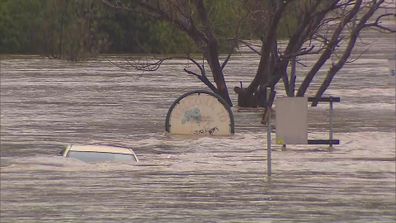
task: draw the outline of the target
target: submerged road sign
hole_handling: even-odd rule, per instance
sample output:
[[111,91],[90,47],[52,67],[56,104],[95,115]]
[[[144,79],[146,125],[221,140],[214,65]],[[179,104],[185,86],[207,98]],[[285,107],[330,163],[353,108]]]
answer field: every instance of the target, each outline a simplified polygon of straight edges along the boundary
[[200,90],[189,92],[180,97],[173,103],[168,112],[165,125],[166,131],[172,134],[195,135],[230,135],[234,133],[234,120],[232,112],[227,103],[218,95],[208,91]]
[[308,136],[307,130],[308,102],[307,97],[283,97],[277,99],[276,104],[276,140],[277,144],[307,144],[307,140]]
[[[333,138],[333,102],[340,102],[340,97],[322,97],[318,98],[310,97],[283,97],[277,99],[276,104],[276,142],[281,145],[286,146],[286,144],[327,144],[331,147],[335,144],[339,144],[339,140]],[[308,123],[307,117],[308,111],[308,102],[329,102],[330,107],[329,120],[329,139],[319,139],[309,140],[307,139],[308,135],[307,131]]]

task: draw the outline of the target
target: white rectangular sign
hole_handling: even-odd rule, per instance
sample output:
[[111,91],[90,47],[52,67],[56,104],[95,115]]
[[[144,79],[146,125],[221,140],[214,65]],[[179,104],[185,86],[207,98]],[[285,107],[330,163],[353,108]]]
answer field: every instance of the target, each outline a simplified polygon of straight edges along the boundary
[[307,124],[308,102],[307,97],[284,97],[276,99],[276,140],[277,144],[307,144]]

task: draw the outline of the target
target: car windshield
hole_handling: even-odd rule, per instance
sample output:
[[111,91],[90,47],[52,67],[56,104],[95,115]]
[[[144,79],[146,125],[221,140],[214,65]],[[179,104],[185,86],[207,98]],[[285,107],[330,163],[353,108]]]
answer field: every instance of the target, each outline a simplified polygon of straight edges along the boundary
[[133,155],[129,154],[121,154],[111,153],[95,152],[75,151],[69,151],[68,155],[66,156],[73,158],[78,159],[85,162],[93,163],[97,162],[114,161],[122,161],[120,162],[127,161],[125,162],[132,161],[137,161],[135,157]]

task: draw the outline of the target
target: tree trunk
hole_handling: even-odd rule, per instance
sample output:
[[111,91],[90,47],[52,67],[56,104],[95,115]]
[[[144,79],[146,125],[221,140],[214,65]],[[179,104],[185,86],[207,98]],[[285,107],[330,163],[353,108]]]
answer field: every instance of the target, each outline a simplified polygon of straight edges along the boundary
[[201,20],[204,27],[204,31],[205,35],[204,40],[206,42],[204,50],[204,55],[210,67],[213,77],[215,83],[217,88],[218,94],[227,102],[229,106],[233,106],[232,102],[229,95],[228,90],[224,76],[222,66],[220,65],[219,58],[218,42],[215,36],[208,17],[207,11],[205,7],[205,4],[203,0],[199,0],[195,2],[197,8],[198,14]]
[[228,90],[224,76],[219,60],[217,41],[214,38],[213,40],[209,40],[208,46],[206,50],[205,51],[205,56],[208,63],[213,76],[214,81],[216,85],[217,89],[218,92],[214,92],[220,95],[228,104],[228,105],[233,106],[233,104],[229,95]]
[[[268,27],[268,31],[263,39],[261,49],[261,56],[260,60],[256,74],[254,78],[248,87],[243,89],[237,87],[233,88],[238,95],[238,105],[245,107],[256,107],[263,104],[263,92],[259,89],[264,89],[269,86],[273,87],[271,78],[274,73],[275,68],[278,61],[277,54],[277,27],[279,23],[287,2],[279,2],[273,3],[272,8],[274,13],[272,17]],[[265,96],[264,99],[265,102]]]

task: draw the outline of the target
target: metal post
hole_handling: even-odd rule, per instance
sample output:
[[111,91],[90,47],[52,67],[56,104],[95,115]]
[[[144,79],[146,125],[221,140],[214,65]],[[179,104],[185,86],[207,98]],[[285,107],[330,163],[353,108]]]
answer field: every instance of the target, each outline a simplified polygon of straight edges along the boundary
[[329,116],[330,128],[329,136],[330,142],[330,148],[334,147],[333,146],[332,139],[333,141],[333,101],[331,96],[330,99],[330,112]]
[[[267,112],[268,116],[267,121],[267,175],[270,177],[272,173],[272,166],[271,161],[272,163],[271,156],[272,149],[271,146],[271,130],[272,132],[271,125],[271,112],[270,103],[267,103]],[[267,95],[269,99],[270,92],[267,91]],[[268,102],[268,100],[266,101]]]

